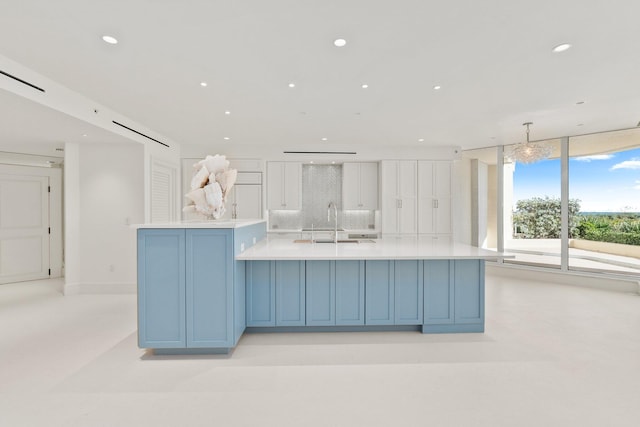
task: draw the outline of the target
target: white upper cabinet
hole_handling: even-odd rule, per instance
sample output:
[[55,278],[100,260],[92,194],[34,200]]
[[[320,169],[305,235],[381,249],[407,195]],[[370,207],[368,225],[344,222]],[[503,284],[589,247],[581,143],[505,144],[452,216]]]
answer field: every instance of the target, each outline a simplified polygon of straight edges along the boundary
[[342,171],[343,175],[342,189],[343,193],[343,199],[342,201],[344,210],[378,210],[378,163],[368,162],[366,163],[344,163]]
[[302,166],[300,162],[267,162],[267,208],[270,210],[301,210],[301,198]]
[[423,234],[452,234],[452,161],[418,161],[418,233]]
[[225,205],[225,213],[222,219],[262,219],[262,189],[261,185],[250,185],[240,184],[234,186],[231,190]]
[[383,234],[417,234],[417,161],[407,161],[384,161],[380,162],[381,170],[380,178],[381,192],[381,221]]
[[225,207],[225,213],[222,218],[226,220],[233,219],[260,219],[263,217],[262,202],[262,172],[238,172],[236,182],[227,196]]

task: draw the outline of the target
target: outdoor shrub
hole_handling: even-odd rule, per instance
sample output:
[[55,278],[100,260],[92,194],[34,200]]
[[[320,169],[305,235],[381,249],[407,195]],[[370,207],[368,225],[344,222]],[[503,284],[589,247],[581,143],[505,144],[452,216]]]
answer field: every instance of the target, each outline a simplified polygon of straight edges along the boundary
[[[558,198],[552,198],[548,197],[542,198],[535,198],[520,200],[516,203],[516,210],[513,215],[514,237],[519,238],[533,239],[538,238],[560,238],[561,234],[561,200]],[[576,199],[569,199],[569,231],[570,237],[578,236],[579,222],[576,217],[580,210],[580,201]]]

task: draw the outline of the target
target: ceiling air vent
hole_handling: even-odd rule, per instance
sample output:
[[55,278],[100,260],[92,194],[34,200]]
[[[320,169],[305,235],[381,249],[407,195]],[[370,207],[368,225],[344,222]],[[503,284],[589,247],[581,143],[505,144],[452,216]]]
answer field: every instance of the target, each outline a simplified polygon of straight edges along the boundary
[[112,121],[112,123],[128,130],[148,139],[158,143],[166,147],[170,147],[169,145],[162,142],[145,134],[125,125],[122,124],[116,121]]
[[10,78],[23,84],[39,91],[45,93],[45,90],[40,87],[37,86],[24,80],[6,72],[0,70],[0,74]]
[[321,154],[342,155],[354,155],[358,154],[356,152],[336,151],[283,151],[284,154]]

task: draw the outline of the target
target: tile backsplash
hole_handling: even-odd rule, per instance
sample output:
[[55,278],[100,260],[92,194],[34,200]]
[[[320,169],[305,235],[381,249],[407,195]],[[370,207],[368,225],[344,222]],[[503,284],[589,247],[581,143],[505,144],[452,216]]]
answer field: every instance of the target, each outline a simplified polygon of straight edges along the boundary
[[276,229],[327,228],[331,229],[334,225],[333,209],[332,207],[329,221],[327,216],[329,203],[334,201],[338,210],[338,227],[346,229],[375,229],[376,211],[342,211],[342,165],[302,165],[302,211],[269,211],[269,223],[271,229]]

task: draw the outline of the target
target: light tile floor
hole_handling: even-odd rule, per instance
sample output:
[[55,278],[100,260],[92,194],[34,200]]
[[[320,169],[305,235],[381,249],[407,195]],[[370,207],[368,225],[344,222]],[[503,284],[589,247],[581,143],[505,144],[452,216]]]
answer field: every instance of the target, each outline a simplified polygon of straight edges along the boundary
[[171,357],[150,355],[136,347],[136,299],[134,295],[91,295],[61,296],[61,282],[53,281],[0,285],[0,426],[119,426],[582,426],[637,426],[640,419],[640,296],[553,284],[488,276],[486,294],[486,332],[482,334],[424,335],[412,332],[368,333],[266,334],[245,335],[232,356]]

